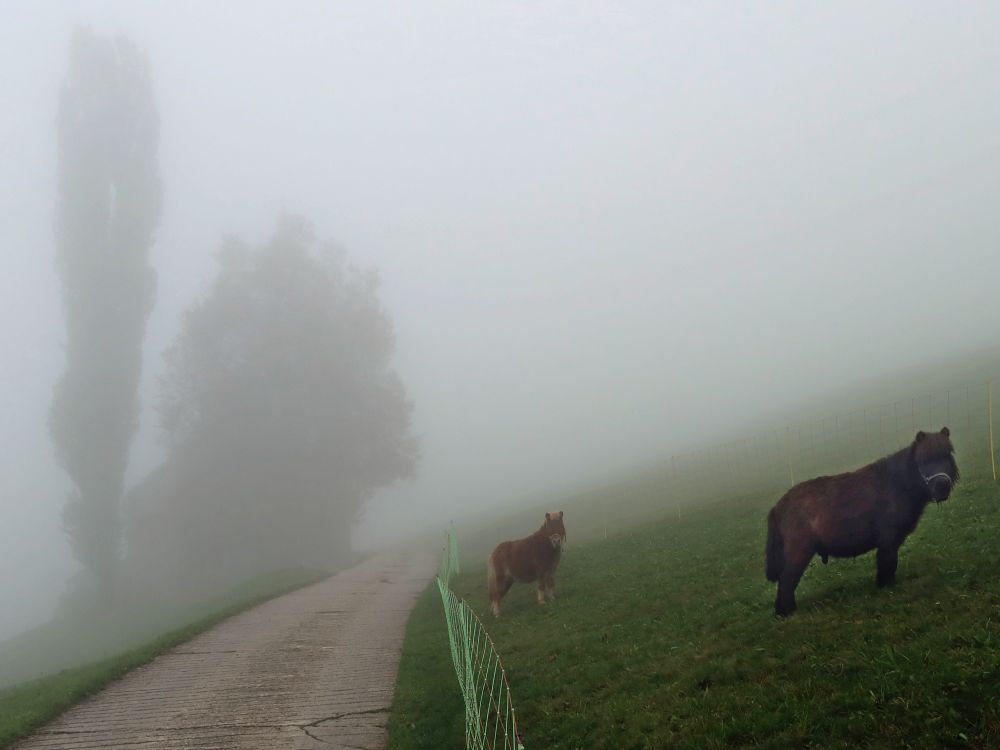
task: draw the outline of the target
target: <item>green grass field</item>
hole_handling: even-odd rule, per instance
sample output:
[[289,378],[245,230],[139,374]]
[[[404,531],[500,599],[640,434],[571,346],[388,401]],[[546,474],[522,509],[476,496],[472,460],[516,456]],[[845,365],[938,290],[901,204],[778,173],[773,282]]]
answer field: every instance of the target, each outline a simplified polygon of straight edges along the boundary
[[[111,655],[98,661],[64,670],[48,676],[0,689],[0,748],[6,747],[50,720],[75,703],[93,694],[112,681],[223,620],[266,600],[315,582],[329,576],[329,572],[301,569],[292,569],[252,579],[216,599],[182,611],[185,621],[165,631],[162,626],[155,638],[151,636],[140,645],[122,647]],[[91,616],[82,621],[60,620],[49,624],[12,642],[19,652],[8,655],[12,662],[16,656],[18,662],[42,652],[47,642],[54,648],[60,646],[55,639],[71,636],[75,629],[96,630],[99,626],[97,616]],[[105,618],[104,627],[111,635],[117,631],[113,618]],[[148,622],[144,627],[153,628]]]
[[[874,555],[811,564],[798,591],[799,613],[783,621],[773,617],[774,586],[763,579],[765,516],[782,491],[781,480],[743,482],[755,488],[743,494],[720,473],[705,491],[678,501],[666,475],[596,490],[564,504],[569,541],[557,578],[557,602],[540,608],[530,585],[514,586],[498,622],[488,615],[484,563],[491,542],[529,533],[541,523],[540,511],[520,513],[486,528],[460,531],[464,571],[451,585],[482,616],[506,668],[526,748],[885,747],[1000,747],[1000,486],[994,483],[980,441],[958,441],[958,458],[964,477],[949,502],[928,508],[920,525],[901,550],[898,586],[881,592],[874,585]],[[432,586],[420,601],[409,624],[390,728],[392,749],[464,747],[462,705],[449,655],[440,597]],[[839,468],[865,446],[850,445],[825,457]]]

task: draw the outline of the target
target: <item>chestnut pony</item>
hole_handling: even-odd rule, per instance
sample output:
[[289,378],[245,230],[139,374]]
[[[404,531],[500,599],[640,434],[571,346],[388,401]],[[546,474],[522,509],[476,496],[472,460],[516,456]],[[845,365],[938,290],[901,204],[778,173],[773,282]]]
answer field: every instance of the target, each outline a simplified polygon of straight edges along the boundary
[[819,555],[826,564],[828,556],[854,557],[876,548],[877,586],[883,587],[894,583],[900,546],[915,528],[928,502],[947,500],[959,475],[947,426],[937,433],[918,432],[912,445],[853,472],[808,480],[792,487],[769,512],[766,551],[766,578],[778,584],[775,612],[780,616],[791,614],[796,608],[794,593],[799,580],[814,555]]
[[566,539],[566,533],[563,522],[563,511],[545,513],[545,520],[540,529],[528,537],[500,543],[489,556],[487,568],[489,593],[492,613],[498,618],[500,613],[500,600],[509,590],[515,581],[524,583],[538,580],[538,591],[537,596],[539,604],[545,604],[546,599],[554,599],[554,574],[560,560],[562,547]]

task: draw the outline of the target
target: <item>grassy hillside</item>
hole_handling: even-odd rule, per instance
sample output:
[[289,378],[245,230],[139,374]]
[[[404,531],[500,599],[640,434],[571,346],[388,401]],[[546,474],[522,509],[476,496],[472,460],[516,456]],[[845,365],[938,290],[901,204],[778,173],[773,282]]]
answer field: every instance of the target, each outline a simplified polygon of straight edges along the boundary
[[[799,589],[799,613],[783,621],[772,617],[774,589],[763,577],[764,516],[776,498],[769,492],[729,499],[567,550],[557,579],[558,601],[539,608],[530,586],[514,587],[499,621],[484,618],[507,670],[527,748],[800,747],[1000,747],[1000,544],[1000,491],[979,475],[963,482],[949,502],[929,508],[920,526],[901,551],[898,587],[881,591],[874,588],[874,556],[812,564]],[[441,608],[431,590],[411,619],[391,727],[393,748],[462,747],[461,703],[450,664]],[[480,613],[487,613],[484,565],[471,565],[452,587]]]
[[[955,372],[976,374],[969,387],[930,368],[888,390],[889,377],[850,390],[850,402],[830,402],[823,411],[802,411],[799,420],[666,460],[626,480],[495,519],[473,519],[458,529],[464,568],[452,587],[480,613],[506,666],[526,748],[801,747],[1000,747],[1000,486],[992,480],[985,387],[979,377],[995,366],[996,351],[977,354]],[[963,478],[949,502],[931,507],[901,551],[897,587],[876,590],[874,553],[852,560],[813,561],[798,590],[799,613],[784,621],[772,616],[775,587],[763,578],[765,514],[792,481],[860,466],[909,442],[917,429],[936,429],[951,426]],[[463,747],[462,706],[450,660],[439,598],[431,588],[411,617],[390,728],[392,748]],[[531,586],[514,586],[498,622],[488,615],[484,560],[495,542],[533,532],[546,509],[565,509],[569,541],[557,579],[557,602],[539,608]]]

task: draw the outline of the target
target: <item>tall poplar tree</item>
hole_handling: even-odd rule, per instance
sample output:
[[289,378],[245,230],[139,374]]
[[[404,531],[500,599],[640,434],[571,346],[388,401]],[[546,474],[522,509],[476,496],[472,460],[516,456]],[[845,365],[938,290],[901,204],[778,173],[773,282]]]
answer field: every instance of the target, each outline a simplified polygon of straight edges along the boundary
[[138,423],[138,383],[141,372],[143,338],[155,291],[155,275],[148,258],[161,209],[161,188],[157,158],[158,126],[146,56],[126,38],[104,39],[87,30],[77,30],[72,42],[69,73],[60,94],[57,128],[58,141],[57,270],[61,282],[66,328],[66,369],[55,390],[49,418],[58,461],[74,482],[62,519],[76,557],[91,573],[105,598],[112,594],[120,544],[120,505],[130,444]]

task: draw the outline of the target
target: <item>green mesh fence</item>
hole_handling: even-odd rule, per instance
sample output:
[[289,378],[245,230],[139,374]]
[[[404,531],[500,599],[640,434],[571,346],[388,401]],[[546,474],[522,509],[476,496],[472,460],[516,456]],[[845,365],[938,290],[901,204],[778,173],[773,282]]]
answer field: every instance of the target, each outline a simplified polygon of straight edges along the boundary
[[449,586],[450,578],[459,572],[457,541],[453,531],[449,530],[437,580],[442,599],[448,630],[452,658],[465,706],[466,746],[478,750],[524,750],[518,731],[507,678],[493,643],[478,617],[465,601],[457,597]]

